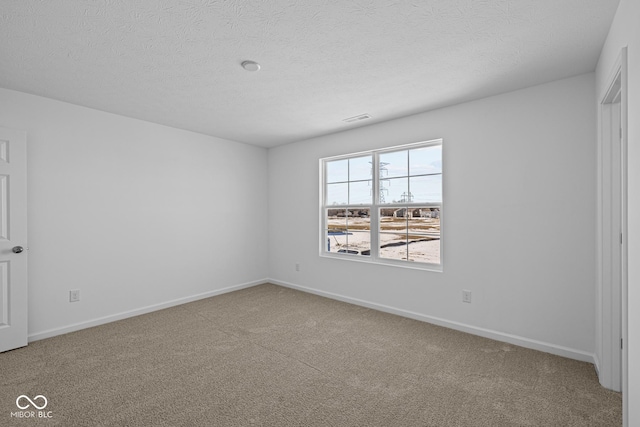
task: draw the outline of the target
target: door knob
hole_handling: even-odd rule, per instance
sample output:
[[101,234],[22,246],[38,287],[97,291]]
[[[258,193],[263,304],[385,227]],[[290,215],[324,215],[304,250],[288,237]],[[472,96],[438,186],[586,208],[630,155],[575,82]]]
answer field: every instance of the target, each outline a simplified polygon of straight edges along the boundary
[[16,246],[12,248],[12,251],[17,254],[18,254],[24,251],[24,248],[21,246]]

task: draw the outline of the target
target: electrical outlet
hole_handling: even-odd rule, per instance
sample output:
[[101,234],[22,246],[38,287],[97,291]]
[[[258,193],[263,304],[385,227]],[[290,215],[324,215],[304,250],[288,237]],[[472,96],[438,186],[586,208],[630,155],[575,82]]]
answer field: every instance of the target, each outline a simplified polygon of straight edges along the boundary
[[70,290],[69,293],[69,302],[76,302],[80,301],[80,290]]
[[299,272],[300,270],[300,265],[301,264],[297,263],[295,265],[295,271]]
[[462,293],[462,302],[467,303],[471,303],[472,293],[471,291],[467,290],[463,290]]

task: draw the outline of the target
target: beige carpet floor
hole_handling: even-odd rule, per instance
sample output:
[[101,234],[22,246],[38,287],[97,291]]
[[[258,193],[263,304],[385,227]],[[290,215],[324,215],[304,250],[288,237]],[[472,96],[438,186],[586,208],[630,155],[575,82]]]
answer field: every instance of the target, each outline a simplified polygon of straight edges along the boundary
[[[267,284],[32,343],[27,347],[0,354],[0,426],[448,426],[621,426],[621,395],[601,388],[591,364],[575,361],[272,285]],[[9,414],[18,411],[16,400],[21,395],[47,397],[50,419],[17,419]],[[42,398],[33,401],[41,406]]]

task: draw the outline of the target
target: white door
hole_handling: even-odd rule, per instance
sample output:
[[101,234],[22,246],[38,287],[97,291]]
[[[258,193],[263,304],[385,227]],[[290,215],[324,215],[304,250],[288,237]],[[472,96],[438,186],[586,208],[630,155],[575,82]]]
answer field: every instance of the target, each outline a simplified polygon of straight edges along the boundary
[[27,237],[26,180],[26,132],[15,130],[0,127],[0,352],[9,350],[27,345],[27,253],[26,249]]

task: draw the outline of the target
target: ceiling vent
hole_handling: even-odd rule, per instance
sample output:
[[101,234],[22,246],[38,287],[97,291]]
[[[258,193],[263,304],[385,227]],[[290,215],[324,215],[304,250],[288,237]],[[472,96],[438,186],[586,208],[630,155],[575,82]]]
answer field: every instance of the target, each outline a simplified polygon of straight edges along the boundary
[[372,117],[368,114],[362,114],[360,115],[344,119],[342,121],[347,123],[351,123],[358,122],[364,120],[370,119]]

